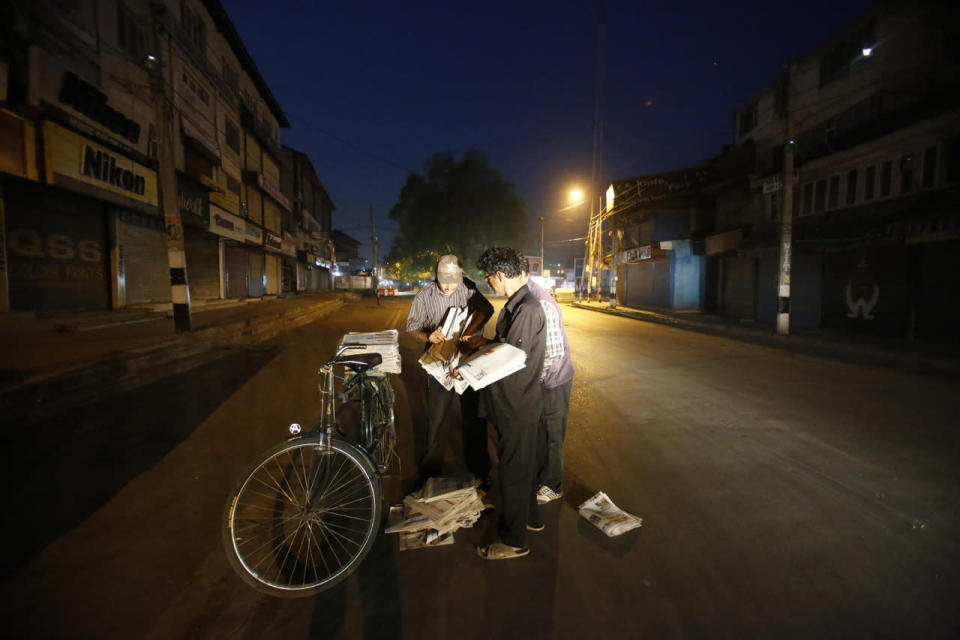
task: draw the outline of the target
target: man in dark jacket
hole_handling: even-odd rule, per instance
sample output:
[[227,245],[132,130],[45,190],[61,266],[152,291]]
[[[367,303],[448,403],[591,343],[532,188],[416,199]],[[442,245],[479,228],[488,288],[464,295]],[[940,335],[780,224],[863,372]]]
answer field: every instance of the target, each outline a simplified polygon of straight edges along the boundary
[[[524,368],[484,388],[480,394],[480,413],[494,426],[499,436],[498,444],[500,492],[501,501],[498,523],[499,540],[477,548],[478,555],[485,559],[504,559],[520,557],[530,553],[524,541],[527,529],[537,531],[544,529],[537,509],[536,486],[536,442],[542,406],[542,389],[541,378],[546,346],[546,320],[540,304],[530,293],[523,279],[522,257],[516,250],[505,248],[490,248],[482,255],[476,266],[484,272],[488,284],[497,294],[509,297],[498,318],[496,340],[508,343],[524,351],[526,355]],[[482,339],[470,340],[472,347],[480,346]]]

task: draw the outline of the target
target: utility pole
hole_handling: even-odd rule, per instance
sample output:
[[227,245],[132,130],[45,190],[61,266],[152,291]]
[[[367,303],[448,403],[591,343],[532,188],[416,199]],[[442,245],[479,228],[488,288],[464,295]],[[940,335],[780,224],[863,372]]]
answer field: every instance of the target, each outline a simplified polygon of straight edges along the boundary
[[183,332],[192,330],[191,307],[187,276],[183,229],[179,207],[173,151],[173,106],[168,94],[163,70],[164,66],[161,56],[164,31],[163,20],[166,16],[165,4],[152,9],[154,53],[148,56],[146,62],[157,123],[158,176],[160,203],[167,235],[167,250],[173,308],[174,324],[177,331]]
[[783,174],[783,196],[778,278],[778,307],[776,329],[779,335],[789,335],[790,313],[790,284],[792,237],[792,223],[794,156],[794,146],[792,118],[790,111],[790,97],[793,63],[788,63],[784,91],[784,106],[785,128]]
[[540,271],[541,277],[543,277],[544,271],[544,223],[545,217],[541,215],[538,219],[540,223]]
[[374,215],[373,204],[370,205],[371,233],[371,238],[373,257],[373,268],[372,272],[374,276],[374,288],[375,290],[379,288],[380,269],[379,268],[379,251],[378,238],[376,234],[375,220]]

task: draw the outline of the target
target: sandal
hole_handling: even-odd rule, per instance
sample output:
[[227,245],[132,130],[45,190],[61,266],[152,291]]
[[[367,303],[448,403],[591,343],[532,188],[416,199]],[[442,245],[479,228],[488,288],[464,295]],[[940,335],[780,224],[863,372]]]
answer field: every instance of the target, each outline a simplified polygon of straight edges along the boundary
[[526,555],[530,552],[528,547],[513,547],[502,542],[498,541],[486,546],[478,546],[476,551],[478,556],[487,560],[493,560],[519,558]]

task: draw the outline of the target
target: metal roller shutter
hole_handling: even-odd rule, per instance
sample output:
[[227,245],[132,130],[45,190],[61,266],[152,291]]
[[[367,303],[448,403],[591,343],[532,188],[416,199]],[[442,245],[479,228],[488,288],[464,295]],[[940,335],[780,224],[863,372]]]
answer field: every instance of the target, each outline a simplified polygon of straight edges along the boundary
[[626,264],[625,302],[626,306],[637,306],[670,307],[670,260],[649,260],[640,263]]
[[243,247],[229,244],[224,247],[225,267],[225,288],[227,298],[247,298],[248,287],[247,282],[249,268],[247,254]]
[[264,254],[259,252],[247,251],[248,263],[248,295],[251,297],[261,297],[265,294],[264,279]]
[[125,280],[126,301],[127,305],[171,302],[170,272],[165,234],[157,228],[159,221],[154,218],[135,214],[123,214],[118,221],[118,228]]
[[724,271],[723,306],[725,315],[736,319],[755,319],[755,302],[756,268],[754,258],[729,256],[724,258]]
[[280,271],[280,261],[277,255],[266,254],[265,258],[266,292],[267,295],[275,295],[279,293]]
[[6,249],[11,308],[21,310],[103,309],[110,307],[110,283],[105,221],[100,205],[95,201],[77,196],[65,197],[51,190],[7,183],[5,187]]
[[220,264],[219,237],[206,232],[187,228],[185,232],[185,245],[188,280],[191,300],[208,299],[216,299],[220,297]]

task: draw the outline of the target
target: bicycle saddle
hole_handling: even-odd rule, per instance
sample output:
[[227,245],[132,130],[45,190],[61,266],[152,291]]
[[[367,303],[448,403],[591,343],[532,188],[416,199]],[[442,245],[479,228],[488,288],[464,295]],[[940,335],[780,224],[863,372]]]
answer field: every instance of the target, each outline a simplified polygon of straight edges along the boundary
[[382,355],[378,353],[371,353],[367,354],[359,354],[348,356],[342,356],[335,361],[346,366],[357,374],[362,373],[378,365],[382,362]]

